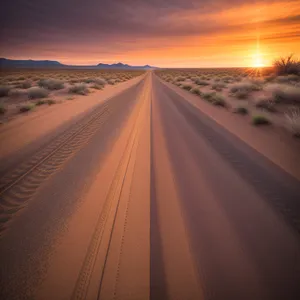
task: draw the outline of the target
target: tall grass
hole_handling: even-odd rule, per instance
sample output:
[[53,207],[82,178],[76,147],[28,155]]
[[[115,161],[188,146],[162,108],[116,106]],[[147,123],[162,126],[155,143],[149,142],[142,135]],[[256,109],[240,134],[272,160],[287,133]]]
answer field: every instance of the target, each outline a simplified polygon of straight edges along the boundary
[[278,75],[286,75],[293,74],[300,75],[300,60],[295,58],[294,59],[292,54],[286,57],[281,57],[277,59],[274,60],[273,65],[274,70],[277,76]]

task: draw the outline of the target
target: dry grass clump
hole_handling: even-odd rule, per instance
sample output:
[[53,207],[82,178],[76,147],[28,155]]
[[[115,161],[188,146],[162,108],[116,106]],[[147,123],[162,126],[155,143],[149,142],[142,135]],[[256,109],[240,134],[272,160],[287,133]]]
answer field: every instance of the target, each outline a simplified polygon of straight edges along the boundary
[[274,70],[277,75],[284,75],[293,74],[300,75],[300,60],[296,59],[293,58],[293,55],[290,55],[286,57],[281,57],[277,59],[273,62],[273,66]]
[[300,137],[300,109],[297,107],[293,107],[289,109],[285,114],[287,125],[288,130],[295,136],[298,137]]
[[222,82],[216,82],[212,84],[211,89],[218,91],[222,91],[224,87],[225,89],[226,85],[226,84]]
[[252,116],[252,124],[256,126],[264,125],[268,125],[272,123],[270,121],[267,117],[260,115],[256,115]]
[[232,110],[234,111],[232,112],[243,115],[247,115],[248,113],[248,109],[244,107],[240,106],[237,107]]
[[251,92],[261,90],[261,86],[258,85],[258,84],[248,81],[244,81],[232,84],[230,88],[230,91],[232,95],[239,99],[244,99],[248,97]]
[[0,97],[3,97],[8,96],[11,88],[8,86],[2,85],[4,86],[0,86]]
[[189,91],[194,87],[190,84],[184,84],[180,86],[182,87],[182,88]]
[[38,81],[38,85],[43,88],[45,88],[49,90],[59,90],[64,88],[64,84],[61,80],[55,79],[49,78],[51,79],[41,79]]
[[109,78],[111,79],[107,79],[107,83],[110,85],[115,85],[116,82],[115,79]]
[[276,112],[275,103],[273,99],[268,97],[262,96],[264,97],[261,97],[256,101],[255,106],[258,108],[265,110],[269,112]]
[[195,81],[195,84],[202,86],[208,86],[210,83],[208,81],[200,79],[201,78],[197,78]]
[[83,95],[87,95],[89,91],[86,85],[87,84],[77,84],[69,88],[69,93],[74,94]]
[[90,87],[97,90],[102,90],[104,87],[104,85],[94,84]]
[[190,90],[191,92],[192,93],[197,95],[201,95],[202,93],[199,88],[195,87]]
[[27,89],[31,87],[32,87],[32,82],[30,80],[26,80],[20,83],[18,83],[16,87],[22,89]]
[[6,113],[7,109],[1,104],[0,105],[0,113],[1,115]]
[[37,87],[33,87],[29,89],[28,90],[28,98],[31,99],[46,98],[49,94],[48,90],[44,89],[46,88]]
[[300,81],[300,76],[295,74],[289,74],[291,75],[283,76],[279,76],[274,78],[274,81],[278,83],[289,84],[294,84]]
[[35,104],[31,103],[32,104],[26,104],[21,106],[19,110],[21,113],[27,112],[33,110],[35,108]]
[[300,87],[296,86],[280,84],[269,84],[265,89],[270,92],[271,92],[274,98],[274,101],[278,103],[280,102],[288,104],[293,104],[297,103],[300,104]]

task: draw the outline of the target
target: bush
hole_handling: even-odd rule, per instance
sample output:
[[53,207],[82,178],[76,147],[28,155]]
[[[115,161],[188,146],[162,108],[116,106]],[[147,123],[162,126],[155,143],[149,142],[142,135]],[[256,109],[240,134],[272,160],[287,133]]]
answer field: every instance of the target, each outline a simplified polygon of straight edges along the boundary
[[248,114],[248,109],[244,107],[236,107],[233,111],[234,113],[238,113],[239,114],[244,115]]
[[195,81],[195,82],[197,85],[206,86],[210,84],[210,83],[204,80],[198,79],[196,80]]
[[38,87],[33,87],[28,90],[28,98],[31,99],[45,98],[47,97],[49,93],[46,89]]
[[249,91],[245,91],[241,90],[233,94],[237,99],[244,99],[248,98],[249,94]]
[[175,80],[176,82],[185,81],[186,78],[182,76],[179,76],[175,78]]
[[7,110],[1,103],[0,106],[0,114],[5,114]]
[[59,90],[64,88],[64,84],[61,80],[53,79],[42,79],[38,81],[38,85],[43,88],[45,88],[49,90]]
[[91,88],[99,90],[102,90],[104,86],[102,85],[97,84],[93,84],[91,87]]
[[0,97],[4,97],[9,95],[10,87],[8,86],[0,86]]
[[257,126],[258,125],[267,125],[271,123],[265,116],[260,115],[256,115],[252,117],[252,124]]
[[225,83],[221,82],[216,82],[212,84],[211,89],[218,91],[222,91],[222,89],[226,87]]
[[27,105],[22,105],[20,108],[20,112],[22,113],[30,111],[34,109],[35,108],[35,104],[25,104]]
[[284,75],[293,74],[300,75],[300,62],[298,59],[294,59],[293,56],[294,55],[290,55],[286,57],[281,57],[275,60],[274,59],[273,66],[274,70],[277,75]]
[[296,137],[300,137],[300,109],[296,107],[292,107],[294,108],[290,108],[290,110],[285,113],[285,115],[287,123],[288,130],[292,132],[292,134],[296,136]]
[[200,90],[201,89],[194,87],[196,88],[192,88],[191,91],[190,89],[191,93],[198,95],[201,95],[202,94]]
[[256,101],[255,106],[258,108],[266,110],[270,112],[276,112],[275,106],[275,102],[271,99],[267,97],[261,97]]
[[227,107],[226,101],[225,100],[223,96],[219,94],[214,94],[212,97],[212,101],[211,101],[213,105],[225,107]]
[[204,99],[207,101],[212,101],[212,100],[216,94],[215,92],[205,92],[207,93],[202,93],[203,100]]
[[192,85],[190,84],[184,84],[183,83],[182,88],[189,91],[192,89]]
[[115,84],[115,80],[113,79],[108,79],[107,82],[108,84],[113,85]]
[[69,93],[81,95],[87,95],[89,91],[86,85],[84,84],[77,84],[69,88]]
[[38,106],[46,104],[46,100],[40,100],[36,102],[35,105]]
[[298,103],[300,103],[300,87],[296,86],[287,85],[281,84],[273,84],[266,87],[266,90],[272,93],[275,102],[279,103],[282,102],[289,104]]
[[278,83],[282,83],[293,84],[300,81],[300,76],[293,74],[289,74],[291,75],[283,76],[279,76],[275,78],[275,81]]
[[17,85],[17,88],[26,89],[30,88],[32,85],[31,81],[27,80],[25,81],[24,81]]
[[52,105],[58,103],[56,101],[52,99],[49,99],[45,101],[48,105]]
[[246,92],[249,93],[253,91],[257,91],[261,90],[261,87],[256,83],[255,83],[248,81],[242,81],[244,82],[239,82],[231,85],[230,90],[231,93],[236,93],[240,91]]

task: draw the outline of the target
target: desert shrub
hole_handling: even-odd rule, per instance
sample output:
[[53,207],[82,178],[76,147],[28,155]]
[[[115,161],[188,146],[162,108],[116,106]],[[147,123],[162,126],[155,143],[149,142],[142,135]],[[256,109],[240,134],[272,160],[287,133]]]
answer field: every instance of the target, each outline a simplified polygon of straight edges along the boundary
[[95,84],[99,85],[103,85],[103,86],[107,83],[105,79],[101,78],[96,78],[94,81]]
[[274,70],[277,75],[284,75],[293,74],[300,75],[300,60],[296,59],[293,58],[293,55],[290,55],[286,57],[281,57],[275,60],[274,59],[273,66]]
[[245,91],[249,93],[253,91],[257,91],[261,90],[261,88],[258,84],[248,81],[244,80],[246,81],[239,82],[231,85],[230,90],[231,93],[235,93],[239,91]]
[[87,95],[89,91],[88,90],[87,86],[84,84],[77,84],[69,88],[69,93],[83,95]]
[[47,97],[49,93],[46,89],[38,87],[33,87],[28,90],[28,98],[31,99],[45,98]]
[[198,95],[201,95],[202,94],[200,90],[201,89],[194,87],[196,88],[192,88],[191,91],[190,89],[191,93]]
[[236,92],[233,94],[237,99],[244,99],[248,98],[250,92],[245,90],[240,90]]
[[52,99],[48,99],[47,101],[46,99],[46,103],[49,105],[52,105],[58,103],[56,101]]
[[189,91],[192,89],[192,85],[190,84],[184,84],[183,83],[182,88]]
[[222,89],[226,87],[225,83],[221,82],[216,82],[212,84],[211,89],[218,91],[222,91]]
[[285,114],[285,115],[287,123],[287,127],[290,132],[297,137],[300,137],[300,109],[297,107],[291,107]]
[[91,87],[91,88],[99,90],[102,90],[104,86],[102,85],[97,84],[93,84]]
[[51,79],[41,79],[38,81],[38,85],[43,88],[45,88],[49,90],[59,90],[64,88],[64,84],[61,80],[55,79],[49,78]]
[[33,103],[29,104],[26,104],[21,106],[20,108],[20,112],[22,113],[30,111],[34,109],[35,108],[35,104],[31,104]]
[[197,85],[206,86],[210,84],[210,83],[206,81],[199,78],[200,79],[195,80],[195,82]]
[[8,86],[0,86],[0,97],[4,97],[9,95],[10,89],[10,87]]
[[218,94],[213,94],[211,100],[212,104],[218,106],[226,107],[227,105],[227,104],[224,97],[222,95]]
[[216,94],[215,92],[204,92],[206,93],[202,93],[203,100],[204,99],[207,101],[211,102],[214,97]]
[[296,86],[279,84],[274,84],[267,86],[265,89],[270,92],[271,92],[274,98],[274,101],[278,103],[280,102],[287,103],[300,103],[300,87]]
[[244,115],[248,114],[248,109],[244,107],[239,106],[241,107],[236,107],[233,111],[234,113],[238,113],[239,114]]
[[257,126],[260,125],[267,125],[271,123],[267,117],[260,115],[255,115],[253,116],[252,117],[252,124]]
[[1,103],[0,106],[0,114],[5,114],[7,110]]
[[17,85],[17,88],[26,89],[30,88],[32,85],[31,81],[27,80],[22,82]]
[[258,108],[266,110],[270,112],[276,112],[275,103],[272,98],[266,97],[261,97],[256,101],[255,106]]
[[37,106],[43,105],[46,104],[46,100],[40,99],[42,100],[38,100],[35,104]]
[[289,74],[291,75],[284,76],[280,76],[276,77],[275,81],[278,83],[289,84],[293,84],[300,81],[300,76],[293,74]]
[[109,85],[114,85],[115,83],[115,79],[108,79],[107,82]]

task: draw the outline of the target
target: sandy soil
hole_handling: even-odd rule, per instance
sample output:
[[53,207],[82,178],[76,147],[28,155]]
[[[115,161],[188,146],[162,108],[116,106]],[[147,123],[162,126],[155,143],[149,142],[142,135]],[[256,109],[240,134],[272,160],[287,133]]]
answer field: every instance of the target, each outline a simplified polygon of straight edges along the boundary
[[[137,79],[98,105],[95,101],[82,116],[61,131],[64,121],[75,116],[80,106],[76,102],[66,105],[65,119],[58,121],[49,113],[8,130],[21,137],[23,126],[33,133],[42,119],[45,124],[59,123],[46,127],[53,135],[43,135],[37,128],[34,140],[43,140],[43,144],[32,146],[33,140],[20,142],[18,151],[7,151],[0,161],[6,164],[0,187],[0,299],[75,299],[128,300],[149,299],[153,300],[202,299],[222,300],[259,299],[300,299],[300,247],[299,234],[300,230],[299,181],[286,155],[294,151],[293,147],[285,149],[274,133],[251,127],[236,116],[210,106],[180,89],[161,82],[151,71],[143,78]],[[17,161],[25,148],[28,154],[21,163],[10,164],[5,161]]]

